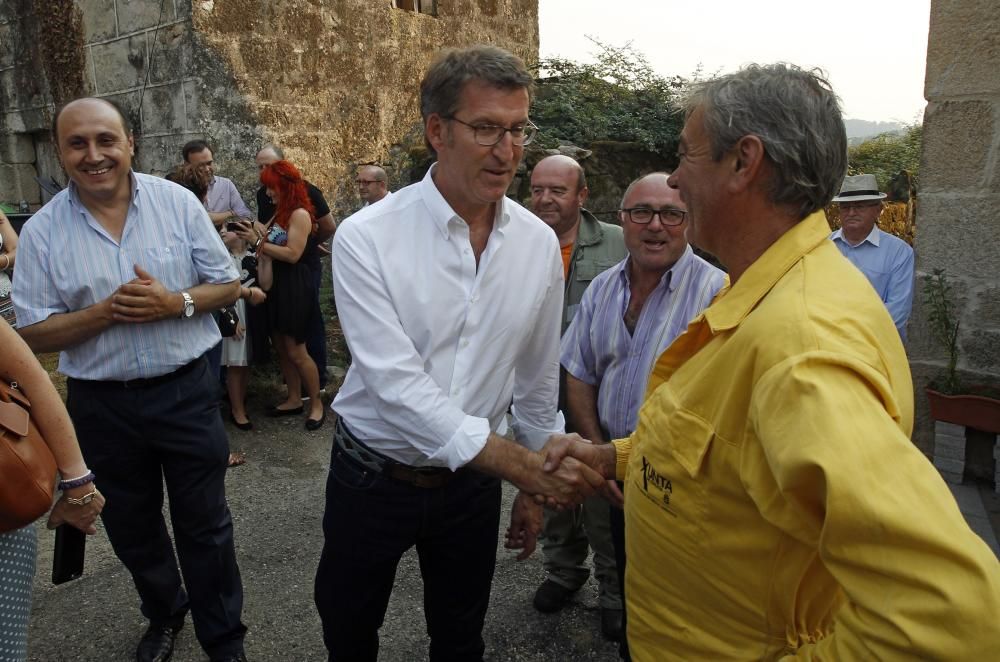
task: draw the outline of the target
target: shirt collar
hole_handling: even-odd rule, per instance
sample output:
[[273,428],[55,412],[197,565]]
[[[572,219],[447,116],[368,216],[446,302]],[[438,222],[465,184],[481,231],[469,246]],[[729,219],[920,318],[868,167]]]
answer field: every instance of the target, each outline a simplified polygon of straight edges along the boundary
[[[68,193],[69,199],[73,206],[78,210],[82,210],[86,208],[79,196],[78,188],[74,180],[70,179],[68,186]],[[130,203],[133,204],[137,203],[140,191],[142,187],[133,169],[129,171],[132,190]]]
[[[694,258],[693,250],[690,245],[687,245],[681,257],[662,275],[659,283],[657,289],[665,286],[668,292],[673,293],[682,281],[682,276],[686,270],[690,269]],[[630,282],[629,273],[629,267],[631,263],[631,256],[627,256],[626,258],[613,268],[619,270],[619,277],[623,279],[626,287],[628,287]]]
[[810,215],[788,230],[755,261],[749,267],[734,285],[727,286],[720,291],[712,305],[704,313],[705,318],[714,333],[738,326],[743,320],[785,274],[807,254],[829,238],[829,226],[822,210]]
[[[445,239],[449,237],[449,225],[455,220],[466,223],[453,209],[440,192],[433,180],[432,175],[438,165],[434,162],[419,185],[422,198],[429,212],[433,222]],[[512,203],[504,196],[496,205],[496,214],[494,220],[494,231],[502,232],[510,220],[510,214],[507,205]]]
[[852,246],[848,240],[844,237],[842,228],[839,228],[831,234],[831,240],[839,240],[845,243],[849,246],[854,247],[859,246],[866,242],[873,244],[875,247],[879,247],[881,232],[877,225],[874,225],[869,235],[856,245]]

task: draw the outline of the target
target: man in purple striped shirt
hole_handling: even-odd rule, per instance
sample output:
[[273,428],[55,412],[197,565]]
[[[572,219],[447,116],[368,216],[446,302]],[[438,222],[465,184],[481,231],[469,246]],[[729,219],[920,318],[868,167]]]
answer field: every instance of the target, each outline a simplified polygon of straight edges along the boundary
[[[635,426],[654,359],[686,329],[688,322],[707,306],[725,283],[725,274],[695,255],[686,240],[686,208],[677,191],[667,185],[668,173],[653,173],[635,180],[625,192],[619,214],[628,256],[621,262],[596,277],[586,291],[574,318],[561,342],[561,363],[567,373],[567,420],[580,435],[598,444],[630,435]],[[624,522],[621,510],[611,507],[611,523],[619,580],[624,591]],[[626,637],[622,637],[621,656],[628,660]]]

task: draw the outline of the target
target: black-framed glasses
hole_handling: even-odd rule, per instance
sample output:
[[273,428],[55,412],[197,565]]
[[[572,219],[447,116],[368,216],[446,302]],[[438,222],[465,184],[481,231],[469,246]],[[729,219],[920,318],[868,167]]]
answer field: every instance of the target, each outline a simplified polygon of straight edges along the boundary
[[473,130],[475,142],[481,146],[496,146],[503,138],[505,133],[510,133],[514,146],[524,146],[530,144],[539,128],[529,121],[527,123],[509,128],[490,124],[471,124],[452,116],[443,116],[443,119],[455,121]]
[[635,208],[620,209],[633,223],[642,224],[649,224],[652,220],[654,216],[659,215],[661,224],[665,226],[676,226],[681,224],[685,219],[687,212],[681,209],[673,208],[654,209],[646,207],[633,207]]

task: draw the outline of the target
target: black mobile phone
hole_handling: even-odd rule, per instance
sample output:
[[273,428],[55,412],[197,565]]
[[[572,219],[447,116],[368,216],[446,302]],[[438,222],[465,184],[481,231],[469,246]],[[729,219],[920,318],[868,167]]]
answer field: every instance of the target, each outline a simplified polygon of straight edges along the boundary
[[86,539],[86,534],[78,529],[68,524],[62,524],[56,528],[52,580],[53,584],[60,584],[80,577],[83,573]]
[[226,230],[231,232],[243,230],[243,224],[239,221],[227,221],[226,226]]

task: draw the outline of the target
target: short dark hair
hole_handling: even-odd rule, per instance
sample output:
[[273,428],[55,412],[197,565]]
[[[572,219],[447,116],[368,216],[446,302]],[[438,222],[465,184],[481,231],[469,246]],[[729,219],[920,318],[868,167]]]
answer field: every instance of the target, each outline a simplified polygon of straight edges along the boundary
[[477,45],[462,49],[448,49],[440,53],[430,66],[421,83],[421,114],[424,121],[433,113],[448,118],[457,110],[459,97],[465,84],[470,81],[480,81],[497,88],[506,90],[527,89],[530,98],[533,91],[534,79],[521,59],[508,51],[494,46]]
[[127,137],[133,133],[131,122],[119,103],[109,98],[93,97],[81,97],[60,105],[56,110],[53,116],[51,127],[51,136],[54,143],[58,146],[58,134],[57,127],[59,118],[64,109],[70,104],[80,100],[89,99],[100,101],[105,103],[113,108],[118,115],[124,131]]
[[187,162],[191,154],[200,152],[206,150],[206,149],[214,153],[214,151],[206,141],[199,139],[186,142],[182,149],[182,153],[184,161]]

